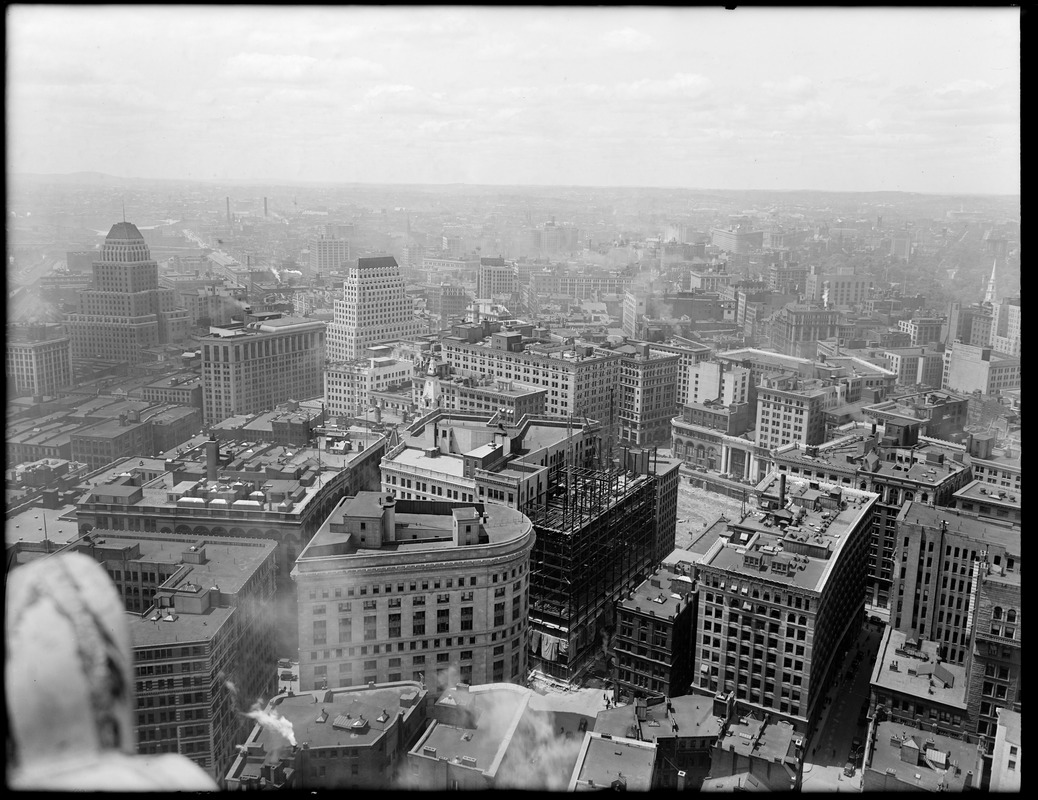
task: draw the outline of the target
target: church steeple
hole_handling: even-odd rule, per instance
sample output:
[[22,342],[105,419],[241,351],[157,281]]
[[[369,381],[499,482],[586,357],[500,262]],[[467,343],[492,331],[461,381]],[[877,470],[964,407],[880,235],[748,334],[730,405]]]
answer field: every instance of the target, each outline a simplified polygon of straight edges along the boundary
[[997,259],[993,263],[991,274],[989,278],[983,303],[993,305],[997,302],[996,289],[996,281]]

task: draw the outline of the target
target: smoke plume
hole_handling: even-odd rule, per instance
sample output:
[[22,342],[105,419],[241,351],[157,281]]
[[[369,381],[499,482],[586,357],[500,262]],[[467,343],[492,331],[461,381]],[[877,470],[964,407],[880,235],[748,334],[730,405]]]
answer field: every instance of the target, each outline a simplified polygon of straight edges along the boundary
[[291,722],[287,719],[280,716],[276,710],[268,711],[261,708],[258,702],[246,716],[256,721],[265,729],[281,737],[293,746],[297,744]]

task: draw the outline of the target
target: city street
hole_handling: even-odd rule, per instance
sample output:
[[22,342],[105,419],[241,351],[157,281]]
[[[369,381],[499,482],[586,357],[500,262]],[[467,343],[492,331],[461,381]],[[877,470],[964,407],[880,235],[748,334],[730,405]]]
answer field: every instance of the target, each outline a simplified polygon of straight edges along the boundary
[[[803,791],[860,791],[862,774],[860,757],[854,759],[855,771],[852,777],[844,776],[844,768],[849,759],[854,738],[865,741],[867,729],[858,722],[862,706],[868,702],[871,676],[882,634],[880,626],[867,622],[840,670],[837,680],[828,693],[829,702],[823,711],[816,729],[808,739],[808,749],[804,760]],[[857,669],[851,669],[857,649],[862,651],[862,659]],[[849,681],[845,676],[848,671],[852,673]]]

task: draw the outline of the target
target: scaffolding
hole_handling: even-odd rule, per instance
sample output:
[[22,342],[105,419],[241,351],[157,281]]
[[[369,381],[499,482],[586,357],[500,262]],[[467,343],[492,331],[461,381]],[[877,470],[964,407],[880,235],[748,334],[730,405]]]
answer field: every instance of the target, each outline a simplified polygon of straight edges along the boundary
[[531,559],[530,603],[531,641],[530,666],[558,679],[572,680],[593,657],[607,627],[612,627],[615,602],[640,583],[655,567],[656,509],[656,476],[624,470],[605,471],[569,466],[563,468],[562,482],[542,507],[528,511],[537,536]]

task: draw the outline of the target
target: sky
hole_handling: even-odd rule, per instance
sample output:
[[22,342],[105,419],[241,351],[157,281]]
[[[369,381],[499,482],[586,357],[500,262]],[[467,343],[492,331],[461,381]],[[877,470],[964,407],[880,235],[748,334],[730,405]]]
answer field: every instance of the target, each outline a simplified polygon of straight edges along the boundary
[[1020,190],[1020,10],[1011,8],[753,8],[539,7],[57,6],[7,5],[7,169],[15,173],[101,172],[121,177],[362,183],[621,186],[775,190],[880,191],[969,194],[1017,194]]

